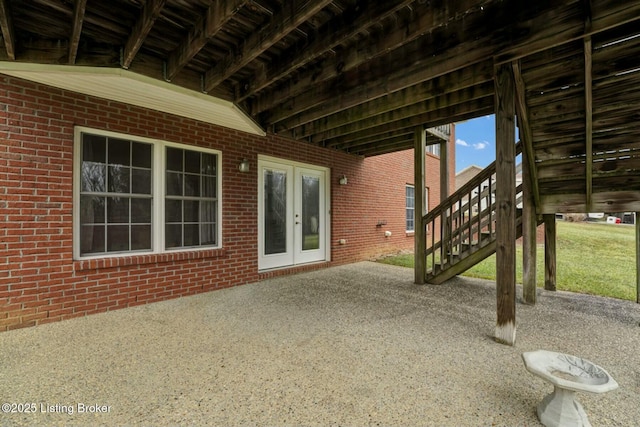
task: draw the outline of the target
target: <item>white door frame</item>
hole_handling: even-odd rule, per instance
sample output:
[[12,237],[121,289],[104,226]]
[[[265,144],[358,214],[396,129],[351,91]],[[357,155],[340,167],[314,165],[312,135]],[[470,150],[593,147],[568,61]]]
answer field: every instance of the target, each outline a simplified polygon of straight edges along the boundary
[[[281,159],[268,156],[258,155],[258,266],[259,270],[273,269],[314,262],[330,261],[330,224],[330,169],[324,167]],[[264,204],[264,168],[281,171],[287,174],[287,214],[286,225],[287,232],[286,245],[286,253],[265,255]],[[296,215],[301,216],[301,180],[303,175],[317,177],[320,181],[320,216],[318,220],[319,238],[319,249],[302,251],[302,226]]]

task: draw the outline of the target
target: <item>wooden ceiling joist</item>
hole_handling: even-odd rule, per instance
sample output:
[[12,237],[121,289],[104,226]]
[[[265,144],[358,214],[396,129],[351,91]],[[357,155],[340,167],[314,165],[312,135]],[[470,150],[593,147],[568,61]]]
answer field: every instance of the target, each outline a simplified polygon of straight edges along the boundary
[[170,53],[167,64],[167,74],[166,79],[170,81],[174,79],[178,72],[202,50],[209,40],[215,36],[250,0],[225,0],[223,1],[214,1],[209,7],[204,15],[197,21],[195,25],[181,42],[179,46]]
[[537,175],[537,170],[535,162],[535,152],[533,146],[533,138],[530,123],[529,112],[526,101],[526,89],[524,81],[522,77],[519,60],[512,63],[512,69],[515,85],[516,111],[519,127],[519,134],[520,138],[523,143],[523,150],[526,154],[530,179],[530,186],[533,197],[536,210],[540,211],[540,198]]
[[166,3],[166,0],[147,0],[140,16],[133,28],[124,48],[122,62],[122,67],[128,69],[150,31],[163,8]]
[[204,79],[204,91],[209,92],[239,70],[248,64],[303,23],[330,4],[331,0],[306,1],[298,8],[292,7],[284,7],[278,14],[274,15],[267,26],[253,33],[237,55],[229,55],[214,67],[206,72]]
[[[282,54],[278,60],[272,62],[266,70],[245,82],[241,89],[241,94],[238,98],[239,103],[293,72],[297,69],[304,66],[338,45],[347,42],[359,33],[366,31],[373,25],[378,25],[383,20],[413,2],[413,0],[396,1],[383,2],[369,1],[356,3],[350,10],[336,18],[336,21],[324,26],[319,34],[311,40],[293,46]],[[336,69],[339,67],[327,67]]]
[[11,60],[16,60],[15,49],[15,40],[14,29],[12,19],[12,15],[8,3],[9,0],[0,0],[0,28],[2,35],[7,56]]
[[83,24],[87,0],[75,0],[72,22],[72,29],[69,41],[69,45],[68,64],[75,64]]

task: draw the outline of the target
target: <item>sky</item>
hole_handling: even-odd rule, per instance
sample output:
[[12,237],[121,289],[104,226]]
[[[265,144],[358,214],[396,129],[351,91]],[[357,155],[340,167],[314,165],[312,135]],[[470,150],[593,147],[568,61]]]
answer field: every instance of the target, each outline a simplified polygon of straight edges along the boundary
[[456,173],[471,165],[476,165],[483,168],[487,166],[495,160],[495,115],[488,115],[468,121],[457,123],[455,128],[456,144],[455,151],[456,163]]

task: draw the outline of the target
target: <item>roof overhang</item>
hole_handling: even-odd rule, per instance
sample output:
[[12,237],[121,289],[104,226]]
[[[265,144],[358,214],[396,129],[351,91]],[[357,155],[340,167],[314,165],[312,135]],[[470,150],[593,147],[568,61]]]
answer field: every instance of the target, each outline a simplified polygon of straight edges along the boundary
[[108,68],[5,62],[0,61],[0,73],[63,89],[159,111],[209,123],[261,136],[266,134],[262,128],[239,108],[231,102],[118,68]]

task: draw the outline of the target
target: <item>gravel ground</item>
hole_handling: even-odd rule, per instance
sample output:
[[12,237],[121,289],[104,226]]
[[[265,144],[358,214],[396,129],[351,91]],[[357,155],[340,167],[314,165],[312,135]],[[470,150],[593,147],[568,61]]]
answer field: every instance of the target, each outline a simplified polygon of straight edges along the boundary
[[605,367],[621,386],[618,390],[601,395],[578,394],[593,425],[631,426],[640,424],[640,306],[630,302],[559,292],[540,291],[537,306],[517,305],[518,336],[515,348],[495,343],[492,338],[495,325],[495,284],[485,281],[457,277],[441,286],[415,286],[411,269],[366,262],[264,281],[260,283],[0,334],[0,403],[26,404],[33,413],[0,413],[0,425],[133,425],[137,426],[204,425],[232,426],[333,425],[537,426],[535,407],[553,387],[525,370],[520,353],[537,349],[546,349],[581,356]]

